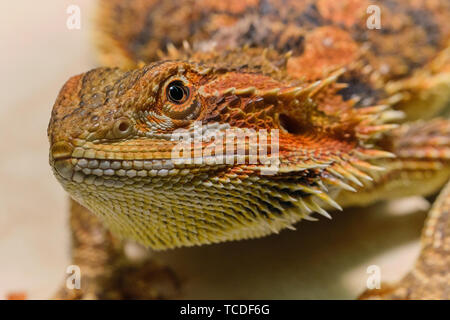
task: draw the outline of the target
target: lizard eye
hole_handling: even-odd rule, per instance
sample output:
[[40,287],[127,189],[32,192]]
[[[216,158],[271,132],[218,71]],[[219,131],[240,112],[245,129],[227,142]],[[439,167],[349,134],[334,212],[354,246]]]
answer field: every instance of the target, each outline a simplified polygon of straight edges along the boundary
[[193,97],[194,89],[189,84],[188,80],[179,78],[169,81],[164,90],[165,94],[165,103],[163,103],[163,111],[165,114],[173,119],[181,120],[185,119],[190,119],[195,116],[196,112],[198,109],[198,105],[197,101]]
[[180,80],[175,80],[168,84],[166,91],[167,99],[171,102],[177,104],[181,104],[187,101],[190,95],[189,88],[183,84]]

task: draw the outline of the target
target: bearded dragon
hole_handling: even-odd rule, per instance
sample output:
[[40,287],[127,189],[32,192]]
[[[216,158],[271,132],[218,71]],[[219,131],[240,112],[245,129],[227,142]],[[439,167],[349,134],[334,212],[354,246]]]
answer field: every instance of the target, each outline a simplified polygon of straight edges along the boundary
[[[423,233],[423,249],[414,269],[399,283],[382,292],[366,293],[364,298],[449,298],[450,242],[449,226],[450,186],[443,188],[450,176],[450,122],[447,116],[450,98],[450,3],[443,1],[367,1],[231,0],[227,1],[110,0],[99,2],[97,40],[103,66],[73,77],[64,84],[54,104],[48,129],[50,148],[50,164],[57,179],[72,198],[71,222],[73,237],[73,261],[81,267],[85,286],[82,290],[61,289],[58,298],[171,298],[178,286],[170,270],[150,259],[137,266],[126,261],[120,239],[131,239],[157,250],[261,237],[288,228],[302,220],[314,220],[319,215],[329,217],[328,211],[353,206],[367,206],[378,201],[413,195],[427,196],[443,190],[432,209]],[[368,7],[375,4],[379,10],[380,28],[368,28]],[[254,132],[258,138],[222,140],[229,132]]]

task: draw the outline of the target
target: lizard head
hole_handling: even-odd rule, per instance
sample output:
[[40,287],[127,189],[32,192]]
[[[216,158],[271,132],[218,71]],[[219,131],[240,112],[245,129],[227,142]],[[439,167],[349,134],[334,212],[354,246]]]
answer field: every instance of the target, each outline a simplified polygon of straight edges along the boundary
[[327,215],[323,207],[340,207],[332,199],[334,190],[353,190],[360,178],[371,179],[360,168],[369,168],[370,164],[362,160],[362,155],[369,157],[387,156],[384,152],[366,149],[363,145],[370,135],[383,129],[381,125],[374,126],[373,121],[383,108],[375,107],[356,110],[336,93],[341,88],[335,81],[343,71],[338,71],[320,81],[306,83],[293,79],[282,81],[276,74],[246,65],[238,68],[221,68],[214,64],[179,61],[161,61],[130,71],[107,68],[99,68],[71,78],[62,88],[54,105],[48,131],[50,146],[50,163],[58,180],[70,195],[101,218],[115,233],[158,249],[263,236],[287,227],[303,218],[308,219],[313,211]]

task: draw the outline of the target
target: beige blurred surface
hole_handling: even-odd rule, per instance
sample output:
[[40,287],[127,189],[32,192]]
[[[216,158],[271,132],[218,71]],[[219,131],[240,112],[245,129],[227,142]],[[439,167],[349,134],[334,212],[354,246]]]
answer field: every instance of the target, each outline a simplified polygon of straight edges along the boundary
[[[69,244],[68,231],[66,225],[67,212],[65,195],[52,176],[48,163],[48,145],[46,131],[52,105],[61,86],[70,76],[95,66],[89,40],[88,13],[94,1],[86,0],[69,1],[51,0],[35,2],[20,0],[0,2],[1,43],[0,60],[1,65],[0,126],[0,144],[2,153],[0,163],[0,298],[4,298],[7,293],[13,291],[26,291],[31,298],[47,298],[62,279],[69,260],[68,252]],[[70,30],[66,27],[67,7],[74,2],[80,5],[82,12],[81,30]]]
[[[25,292],[29,298],[47,299],[64,279],[66,267],[70,264],[66,196],[51,174],[48,164],[48,148],[46,130],[53,102],[62,84],[71,76],[97,66],[90,37],[92,10],[95,2],[91,0],[42,0],[38,2],[19,0],[0,2],[0,12],[2,49],[0,53],[1,72],[0,119],[0,257],[0,300],[13,292]],[[334,219],[300,223],[296,231],[287,231],[263,239],[176,250],[154,254],[174,268],[183,283],[183,298],[354,298],[366,287],[367,267],[374,264],[380,267],[383,281],[397,280],[411,267],[419,249],[419,236],[425,215],[426,203],[420,199],[409,199],[401,202],[380,205],[367,209],[356,209],[334,214]],[[81,30],[68,30],[66,26],[67,8],[72,3],[81,7]]]

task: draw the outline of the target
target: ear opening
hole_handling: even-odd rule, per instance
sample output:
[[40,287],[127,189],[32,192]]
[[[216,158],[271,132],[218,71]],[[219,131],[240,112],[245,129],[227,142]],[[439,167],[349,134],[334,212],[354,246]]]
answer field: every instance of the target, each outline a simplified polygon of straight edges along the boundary
[[303,125],[296,119],[288,115],[284,114],[279,114],[279,118],[278,116],[280,128],[289,133],[294,134],[298,134],[303,133],[305,129]]

